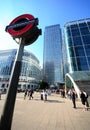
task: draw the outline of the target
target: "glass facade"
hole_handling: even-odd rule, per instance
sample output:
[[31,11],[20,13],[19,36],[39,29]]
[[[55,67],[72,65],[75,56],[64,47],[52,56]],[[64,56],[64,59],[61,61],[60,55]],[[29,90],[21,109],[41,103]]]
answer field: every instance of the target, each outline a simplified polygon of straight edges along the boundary
[[58,24],[56,25],[54,25],[45,27],[44,38],[44,47],[43,62],[43,71],[44,77],[43,77],[46,82],[47,80],[47,82],[52,84],[57,83],[63,82],[63,76],[62,61],[62,45],[61,32],[60,25]]
[[[37,86],[40,79],[40,70],[39,61],[33,53],[32,55],[32,53],[25,50],[24,51],[22,58],[22,66],[19,79],[19,87],[24,88],[28,88]],[[9,80],[13,65],[17,51],[17,49],[12,49],[10,50],[4,50],[0,51],[0,86],[1,88],[8,87],[8,84]]]
[[64,36],[66,37],[64,37],[66,45],[64,46],[66,46],[67,60],[69,61],[67,61],[69,68],[69,72],[78,71],[90,71],[90,19],[83,19],[79,20],[66,23],[64,27]]

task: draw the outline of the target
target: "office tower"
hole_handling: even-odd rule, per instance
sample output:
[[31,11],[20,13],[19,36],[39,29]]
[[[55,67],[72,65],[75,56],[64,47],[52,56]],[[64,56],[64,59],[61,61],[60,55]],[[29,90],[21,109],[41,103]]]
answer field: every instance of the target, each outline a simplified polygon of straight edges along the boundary
[[65,37],[64,36],[65,42],[66,52],[67,56],[66,60],[68,60],[65,62],[69,64],[67,64],[69,71],[69,72],[80,71],[90,71],[90,20],[89,18],[87,19],[83,19],[79,20],[66,23],[64,27],[64,31]]
[[62,45],[61,32],[60,25],[58,24],[54,25],[45,27],[44,38],[44,44],[43,59],[43,75],[44,80],[50,84],[56,85],[57,84],[63,82],[63,74],[62,59]]
[[[19,84],[18,82],[19,89],[26,89],[33,88],[37,88],[38,84],[40,80],[40,68],[39,61],[36,56],[32,53],[25,50],[24,51],[22,58],[22,64],[19,80]],[[0,88],[7,88],[9,83],[9,79],[11,74],[11,72],[15,58],[17,51],[17,49],[12,49],[8,50],[1,50],[0,53]]]

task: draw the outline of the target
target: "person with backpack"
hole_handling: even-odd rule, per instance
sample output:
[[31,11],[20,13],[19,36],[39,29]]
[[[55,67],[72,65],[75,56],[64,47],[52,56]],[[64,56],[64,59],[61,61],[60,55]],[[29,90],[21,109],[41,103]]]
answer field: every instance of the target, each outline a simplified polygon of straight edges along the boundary
[[81,101],[83,105],[83,109],[88,110],[89,105],[88,100],[88,95],[85,91],[81,91],[81,96],[80,94]]
[[89,104],[88,99],[88,95],[84,90],[85,98],[85,109],[88,110]]

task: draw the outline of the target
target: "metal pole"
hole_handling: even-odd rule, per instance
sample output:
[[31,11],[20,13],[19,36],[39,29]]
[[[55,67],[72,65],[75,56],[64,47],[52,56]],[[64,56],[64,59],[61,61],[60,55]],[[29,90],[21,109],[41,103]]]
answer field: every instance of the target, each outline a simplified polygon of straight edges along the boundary
[[20,38],[19,45],[19,49],[17,50],[16,59],[15,59],[11,75],[9,83],[9,86],[6,100],[5,102],[3,111],[1,116],[0,125],[0,130],[11,130],[12,121],[14,108],[16,96],[18,84],[19,77],[21,68],[21,63],[24,47],[24,39]]

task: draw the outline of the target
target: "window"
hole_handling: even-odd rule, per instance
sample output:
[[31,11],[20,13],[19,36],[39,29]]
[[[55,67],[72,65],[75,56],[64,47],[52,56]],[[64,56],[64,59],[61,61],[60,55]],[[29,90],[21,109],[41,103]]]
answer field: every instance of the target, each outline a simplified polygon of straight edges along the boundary
[[81,34],[84,35],[90,34],[90,33],[87,27],[83,27],[85,28],[80,28]]
[[90,45],[86,45],[88,46],[85,46],[85,48],[87,56],[90,56]]
[[88,58],[89,67],[90,65],[90,57],[86,57]]
[[85,23],[80,23],[79,26],[80,28],[85,27],[88,25]]
[[82,45],[81,37],[73,37],[74,46]]
[[75,57],[73,47],[70,47],[69,50],[70,57]]
[[78,25],[76,24],[72,25],[71,24],[71,29],[78,29]]
[[73,37],[80,36],[79,29],[73,29],[71,30],[72,34]]
[[83,40],[84,44],[90,44],[90,33],[89,35],[83,36]]
[[78,71],[87,70],[88,70],[88,65],[87,64],[86,57],[79,57],[78,59],[77,57],[78,70]]
[[71,35],[69,26],[66,30],[67,37],[70,37]]
[[85,56],[84,50],[82,46],[79,46],[74,48],[75,50],[76,56]]
[[73,69],[73,71],[77,71],[76,61],[75,58],[71,58],[71,65]]
[[73,46],[73,45],[71,37],[69,37],[68,40],[68,46]]

